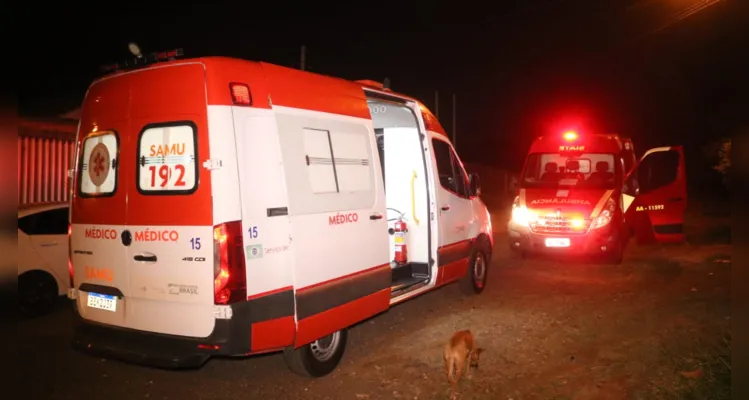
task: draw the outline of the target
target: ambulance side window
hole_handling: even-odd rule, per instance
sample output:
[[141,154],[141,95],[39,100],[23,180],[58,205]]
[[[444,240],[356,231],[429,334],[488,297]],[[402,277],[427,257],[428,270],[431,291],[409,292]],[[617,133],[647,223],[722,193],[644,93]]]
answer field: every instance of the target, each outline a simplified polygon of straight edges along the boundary
[[468,177],[466,172],[463,168],[461,164],[460,160],[455,151],[451,149],[452,161],[454,173],[456,177],[456,181],[458,188],[457,193],[461,195],[462,197],[469,198],[469,192]]
[[84,139],[81,147],[78,178],[79,186],[78,190],[81,197],[95,197],[110,196],[115,193],[118,181],[118,175],[119,137],[115,131],[103,131],[95,133]]
[[305,156],[309,180],[312,192],[316,194],[366,192],[371,190],[371,180],[369,147],[368,136],[360,132],[335,131],[303,128],[303,137]]
[[679,153],[675,151],[668,151],[653,153],[644,158],[638,166],[637,179],[639,184],[640,194],[644,194],[660,188],[672,183],[677,179],[678,169],[680,158]]
[[197,150],[197,128],[194,123],[187,121],[151,124],[144,126],[138,138],[138,165],[136,170],[138,186],[138,191],[142,194],[192,194],[197,188],[198,177]]
[[21,231],[30,236],[37,235],[65,235],[68,231],[68,207],[50,210],[28,215],[18,220],[18,227]]
[[468,198],[467,187],[467,178],[465,172],[462,168],[456,155],[449,144],[438,139],[433,139],[432,142],[434,150],[440,184],[445,189],[461,197]]

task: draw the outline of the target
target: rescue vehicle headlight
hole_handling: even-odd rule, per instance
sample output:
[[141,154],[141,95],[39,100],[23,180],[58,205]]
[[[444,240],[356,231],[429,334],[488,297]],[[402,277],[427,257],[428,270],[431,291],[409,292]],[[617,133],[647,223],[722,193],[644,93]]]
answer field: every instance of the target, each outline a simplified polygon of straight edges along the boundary
[[513,203],[512,212],[512,221],[517,224],[526,226],[530,224],[531,222],[535,222],[538,218],[536,214],[523,205],[520,205],[519,197],[516,197]]
[[599,228],[605,226],[610,223],[614,215],[616,205],[613,198],[609,198],[606,203],[603,209],[597,218],[593,221],[593,228]]

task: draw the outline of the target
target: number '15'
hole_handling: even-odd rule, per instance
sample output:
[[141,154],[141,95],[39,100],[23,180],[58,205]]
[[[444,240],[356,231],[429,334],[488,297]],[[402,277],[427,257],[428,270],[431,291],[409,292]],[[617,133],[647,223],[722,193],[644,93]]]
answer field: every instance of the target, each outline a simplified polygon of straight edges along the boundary
[[200,239],[201,238],[198,237],[190,239],[190,243],[193,250],[198,250],[201,248],[201,244]]

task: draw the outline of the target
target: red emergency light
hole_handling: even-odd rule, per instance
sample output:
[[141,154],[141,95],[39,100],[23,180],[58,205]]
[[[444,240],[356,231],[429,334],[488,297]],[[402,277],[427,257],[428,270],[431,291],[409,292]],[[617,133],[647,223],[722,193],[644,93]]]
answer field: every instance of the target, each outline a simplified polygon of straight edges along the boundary
[[563,134],[563,138],[568,141],[573,141],[577,139],[578,137],[578,136],[577,132],[573,131],[568,131]]
[[230,91],[233,103],[237,105],[243,105],[248,106],[252,105],[252,98],[250,90],[248,85],[241,83],[235,83],[233,82],[229,84],[230,88]]

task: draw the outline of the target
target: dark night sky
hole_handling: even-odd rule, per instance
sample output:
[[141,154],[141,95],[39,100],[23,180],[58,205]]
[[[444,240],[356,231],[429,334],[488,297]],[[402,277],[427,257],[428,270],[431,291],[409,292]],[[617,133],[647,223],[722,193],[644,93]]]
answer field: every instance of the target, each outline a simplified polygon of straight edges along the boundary
[[455,1],[448,7],[408,6],[404,3],[366,2],[355,8],[351,2],[329,7],[288,5],[272,9],[259,2],[213,2],[209,5],[141,6],[128,1],[129,9],[117,8],[111,4],[51,10],[64,18],[43,23],[44,42],[26,48],[43,48],[28,57],[24,75],[33,77],[19,94],[20,115],[59,114],[78,107],[99,66],[128,56],[127,43],[135,40],[145,52],[183,47],[187,56],[224,55],[299,67],[300,44],[308,47],[307,64],[310,71],[351,79],[382,79],[389,76],[394,90],[417,97],[434,111],[434,90],[440,90],[440,120],[449,132],[452,126],[450,96],[454,91],[458,100],[458,151],[468,161],[490,162],[503,167],[519,167],[531,138],[579,119],[586,126],[632,135],[640,151],[655,145],[684,144],[696,149],[698,144],[715,135],[729,135],[743,117],[738,111],[749,109],[749,19],[741,0],[725,0],[656,32],[658,27],[673,21],[681,8],[701,0],[512,0],[497,4],[473,2],[467,6]]

